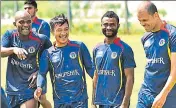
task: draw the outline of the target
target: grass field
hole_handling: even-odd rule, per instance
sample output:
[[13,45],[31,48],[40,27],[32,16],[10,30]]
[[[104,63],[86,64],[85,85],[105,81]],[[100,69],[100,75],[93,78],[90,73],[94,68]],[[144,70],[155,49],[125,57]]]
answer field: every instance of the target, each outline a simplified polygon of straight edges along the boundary
[[[133,50],[137,67],[135,69],[135,81],[133,90],[131,98],[131,104],[130,108],[134,108],[136,107],[138,92],[140,88],[141,84],[143,80],[144,69],[145,63],[145,57],[144,53],[140,39],[141,39],[141,36],[137,36],[133,35],[128,36],[122,35],[124,36],[119,36],[120,38],[131,46]],[[72,40],[76,40],[83,41],[87,46],[91,54],[94,47],[98,42],[102,42],[104,40],[104,36],[94,35],[89,34],[91,35],[86,34],[88,35],[80,35],[74,36],[76,35],[71,35],[70,38]],[[1,85],[4,89],[5,86],[6,66],[7,59],[5,58],[1,58]],[[89,99],[89,108],[90,108],[91,97],[92,91],[92,81],[90,77],[89,76],[85,76],[87,77],[87,84]],[[50,81],[49,74],[48,77],[48,87],[47,98],[52,104],[53,106],[52,93],[52,87]],[[53,38],[50,39],[53,40]]]

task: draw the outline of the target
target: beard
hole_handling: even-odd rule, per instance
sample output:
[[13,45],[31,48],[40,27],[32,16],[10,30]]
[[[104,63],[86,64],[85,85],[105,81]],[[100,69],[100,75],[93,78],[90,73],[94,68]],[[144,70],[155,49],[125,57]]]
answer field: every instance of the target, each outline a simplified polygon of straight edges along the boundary
[[105,27],[103,30],[102,28],[102,32],[107,38],[111,38],[116,36],[118,31],[118,28],[109,30],[113,33],[111,35],[107,35],[106,32],[107,31]]

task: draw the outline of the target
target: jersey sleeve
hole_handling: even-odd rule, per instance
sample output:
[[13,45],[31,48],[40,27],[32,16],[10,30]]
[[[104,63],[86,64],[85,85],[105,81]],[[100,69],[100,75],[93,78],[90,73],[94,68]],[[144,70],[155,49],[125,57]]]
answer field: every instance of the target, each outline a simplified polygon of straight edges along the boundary
[[83,42],[80,47],[82,48],[80,48],[81,52],[81,53],[83,64],[85,67],[86,71],[91,78],[93,78],[94,72],[95,69],[93,68],[95,68],[93,63],[92,60],[92,59],[88,50],[85,44]]
[[43,22],[39,31],[40,34],[44,34],[45,35],[49,38],[50,38],[50,27],[48,23],[44,21]]
[[131,47],[127,46],[124,48],[123,56],[122,54],[123,59],[122,57],[123,61],[123,65],[124,69],[127,68],[135,68],[136,66],[135,60],[134,59],[134,55],[132,50]]
[[170,41],[170,45],[171,49],[170,47],[171,51],[172,52],[176,52],[176,29],[175,31],[171,36]]
[[11,35],[9,31],[7,30],[3,36],[2,34],[1,42],[1,46],[4,47],[10,47]]
[[46,85],[46,75],[49,69],[49,64],[48,51],[46,50],[45,49],[41,56],[41,58],[39,64],[39,70],[37,80],[37,87],[42,87],[40,88],[44,87],[45,83]]

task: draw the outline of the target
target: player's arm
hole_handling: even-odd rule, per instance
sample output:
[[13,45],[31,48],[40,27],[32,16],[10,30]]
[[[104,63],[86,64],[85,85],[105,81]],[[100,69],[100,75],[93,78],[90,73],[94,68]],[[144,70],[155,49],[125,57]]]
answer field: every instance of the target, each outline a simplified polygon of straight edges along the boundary
[[158,108],[156,107],[160,106],[162,107],[164,104],[168,95],[172,89],[173,87],[176,83],[176,51],[175,53],[171,53],[171,71],[167,81],[164,87],[161,92],[157,95],[153,103],[152,108]]
[[48,73],[49,66],[48,51],[46,50],[42,53],[41,58],[39,64],[39,71],[37,77],[37,88],[35,92],[34,93],[34,98],[37,100],[39,100],[39,96],[40,97],[42,93],[42,89],[46,83],[46,79],[47,81],[46,77],[47,71]]
[[81,54],[79,55],[83,57],[80,58],[84,59],[81,61],[83,61],[83,65],[85,66],[86,71],[91,78],[93,78],[95,69],[95,67],[92,61],[92,59],[88,50],[84,43],[82,43],[81,46],[80,51],[81,49]]
[[[92,108],[96,108],[96,105],[94,105],[95,92],[97,83],[98,75],[96,71],[98,69],[95,68],[93,79],[92,90],[92,101],[91,105],[92,103]],[[95,48],[93,51],[93,63],[96,64],[95,61]],[[95,66],[96,68],[96,65]]]
[[124,68],[124,72],[126,77],[125,92],[122,103],[120,108],[128,108],[128,107],[130,100],[130,99],[132,92],[134,81],[134,69],[136,66],[134,58],[134,55],[132,50],[131,47],[127,46],[124,46],[124,51],[122,55],[123,64],[122,64]]
[[44,21],[43,20],[40,30],[39,28],[39,33],[42,34],[46,35],[49,39],[50,37],[50,27],[48,23]]
[[169,39],[171,40],[169,40],[170,44],[170,50],[171,54],[170,55],[171,65],[170,74],[165,85],[161,91],[156,97],[153,103],[152,108],[162,107],[164,104],[168,95],[172,89],[173,87],[176,83],[176,31],[172,34],[171,35]]
[[129,104],[130,100],[130,99],[132,92],[134,81],[134,68],[127,68],[123,71],[125,72],[126,79],[125,94],[123,98],[123,100],[121,106],[125,106],[122,108],[127,108]]
[[10,43],[11,41],[11,36],[12,34],[7,30],[5,34],[2,36],[1,45],[1,57],[6,57],[10,55],[15,54],[17,55],[19,59],[25,59],[27,54],[28,54],[26,50],[22,48],[15,47],[11,47]]

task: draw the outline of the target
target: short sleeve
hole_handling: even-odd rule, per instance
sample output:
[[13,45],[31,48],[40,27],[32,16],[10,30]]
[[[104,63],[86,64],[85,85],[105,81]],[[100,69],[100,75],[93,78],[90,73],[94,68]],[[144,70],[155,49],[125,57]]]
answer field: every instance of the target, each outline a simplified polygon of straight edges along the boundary
[[7,30],[3,36],[2,34],[1,45],[3,47],[10,47],[11,35],[9,31]]
[[135,60],[134,59],[134,55],[132,50],[131,47],[127,46],[125,46],[124,49],[122,57],[124,58],[122,58],[123,60],[123,65],[124,69],[127,68],[135,68],[136,66]]

